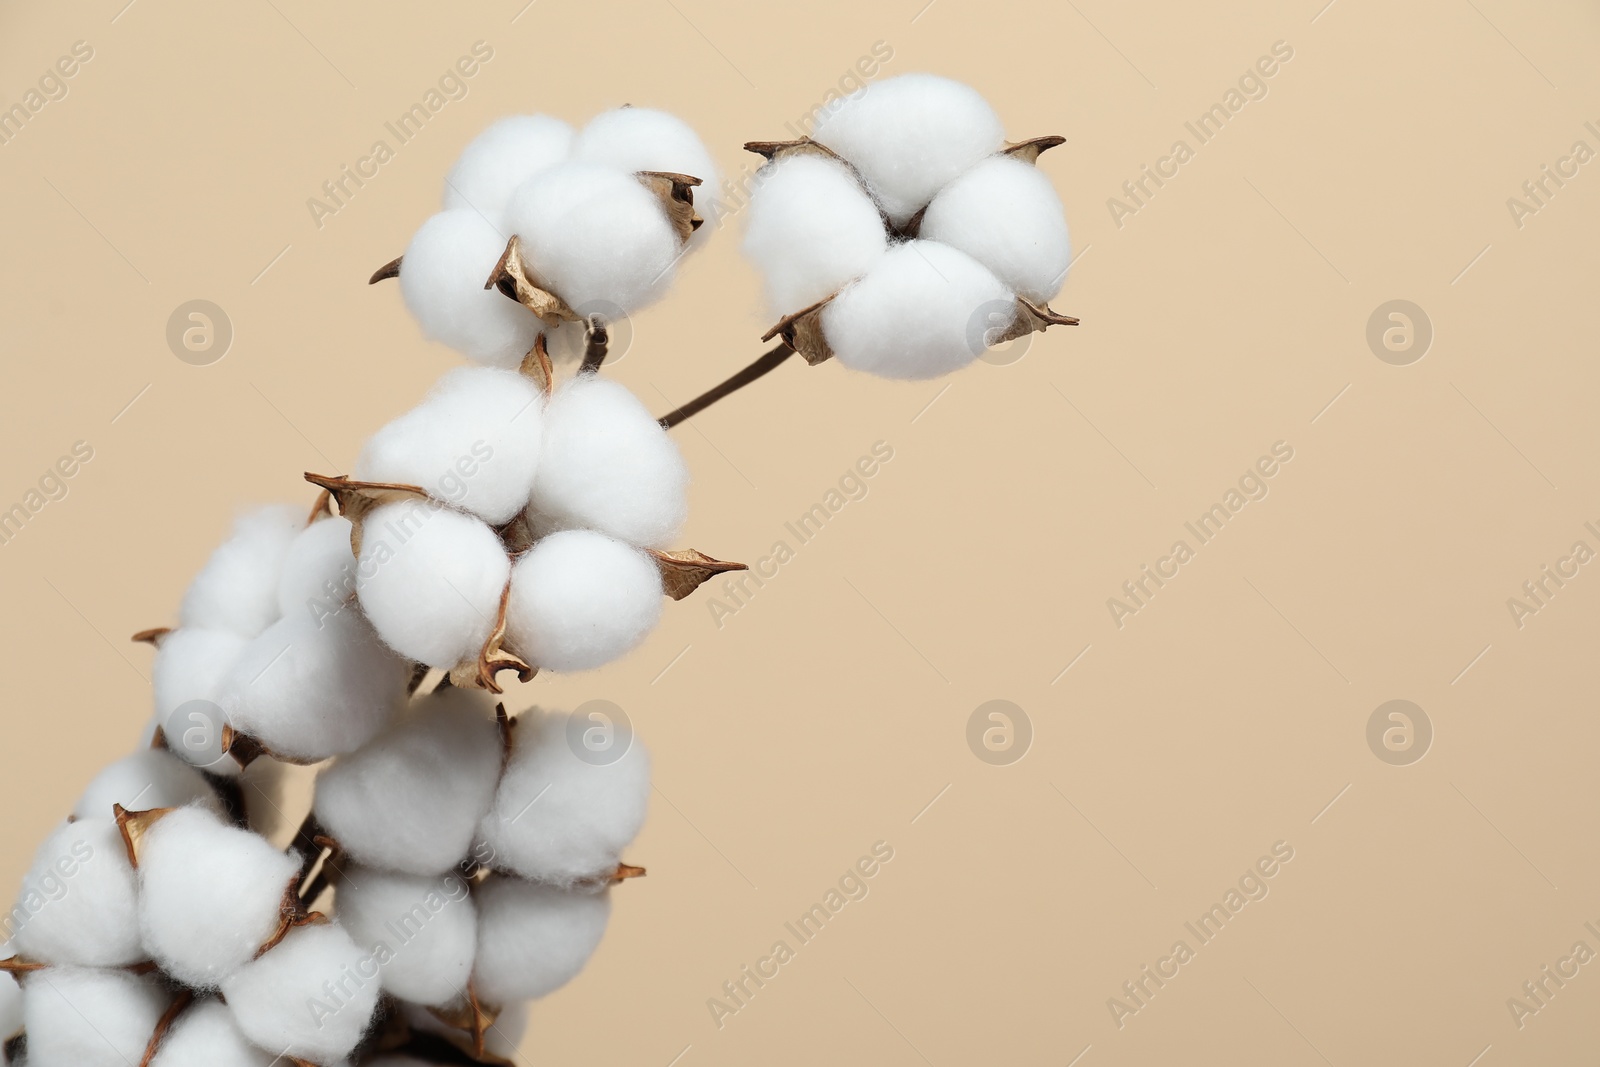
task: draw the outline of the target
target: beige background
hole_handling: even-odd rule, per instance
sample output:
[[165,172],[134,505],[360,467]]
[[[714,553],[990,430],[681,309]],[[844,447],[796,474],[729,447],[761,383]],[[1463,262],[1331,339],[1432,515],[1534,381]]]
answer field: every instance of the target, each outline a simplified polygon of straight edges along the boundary
[[[714,0],[410,5],[97,0],[83,5],[8,4],[0,14],[0,97],[7,106],[79,39],[95,56],[0,155],[4,390],[0,498],[7,506],[80,439],[96,456],[0,555],[7,688],[0,883],[16,884],[32,848],[97,767],[131,747],[147,715],[149,654],[126,635],[171,620],[184,583],[247,502],[312,498],[301,471],[347,469],[365,435],[416,399],[455,358],[420,341],[394,287],[363,284],[435,206],[442,173],[469,137],[500,114],[541,109],[575,122],[622,101],[669,107],[694,123],[730,174],[748,166],[743,140],[780,137],[880,40],[894,50],[882,74],[932,69],[985,91],[1015,137],[1061,132],[1069,141],[1042,161],[1063,195],[1081,258],[1057,306],[1085,323],[1038,338],[1020,362],[904,385],[794,365],[675,432],[696,474],[688,545],[754,561],[877,440],[896,456],[812,544],[719,630],[704,595],[675,607],[642,651],[604,673],[534,682],[515,702],[617,700],[654,751],[658,797],[631,858],[651,875],[619,889],[611,933],[581,979],[537,1007],[523,1063],[736,1064],[1575,1064],[1592,1062],[1600,964],[1590,963],[1519,1030],[1505,1002],[1600,924],[1594,649],[1600,568],[1588,566],[1519,630],[1505,601],[1599,522],[1592,314],[1600,165],[1587,166],[1518,229],[1505,202],[1600,120],[1593,4],[1470,0],[1112,4],[947,0],[777,8]],[[642,315],[618,376],[662,412],[756,355],[763,319],[734,218],[685,268],[670,300]],[[895,851],[870,888],[719,1030],[705,1004],[879,839]],[[1280,439],[1295,459],[1122,630],[1104,603]],[[480,39],[495,57],[342,211],[316,228],[304,203]],[[1106,1003],[1159,956],[1277,840],[1294,861],[1121,1030]],[[1295,54],[1228,126],[1119,229],[1106,202],[1176,139],[1278,40]],[[193,297],[224,306],[237,333],[227,357],[207,368],[180,363],[163,340],[167,316]],[[1436,730],[1426,759],[1391,767],[1367,748],[1367,717],[1395,697],[1417,702]],[[1368,315],[1400,297],[1425,308],[1436,337],[1420,363],[1391,367],[1367,348]],[[1014,700],[1033,722],[1032,751],[1009,767],[980,763],[964,739],[976,706]]]

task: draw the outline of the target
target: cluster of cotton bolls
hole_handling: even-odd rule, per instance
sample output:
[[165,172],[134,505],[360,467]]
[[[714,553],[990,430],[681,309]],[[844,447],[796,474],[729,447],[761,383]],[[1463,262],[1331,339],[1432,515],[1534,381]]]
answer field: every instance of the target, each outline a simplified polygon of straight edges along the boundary
[[767,300],[775,316],[816,315],[829,352],[847,366],[889,378],[933,378],[967,365],[1001,337],[1063,319],[1044,310],[1065,280],[1072,255],[1063,210],[1054,188],[1032,163],[1054,138],[1008,146],[1000,119],[979,93],[963,84],[928,74],[907,74],[878,83],[820,113],[812,138],[797,142],[751,144],[772,159],[757,175],[744,250],[764,275]]

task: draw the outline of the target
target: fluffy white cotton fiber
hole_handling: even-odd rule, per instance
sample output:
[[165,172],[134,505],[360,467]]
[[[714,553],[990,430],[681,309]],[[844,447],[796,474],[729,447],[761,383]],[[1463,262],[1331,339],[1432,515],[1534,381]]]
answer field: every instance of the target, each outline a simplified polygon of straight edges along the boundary
[[358,589],[361,607],[383,641],[403,655],[433,667],[448,668],[477,656],[494,627],[511,565],[500,539],[488,525],[472,516],[414,499],[376,507],[365,517]]
[[904,75],[879,82],[819,113],[814,138],[846,158],[861,171],[882,207],[896,225],[902,225],[934,197],[936,192],[963,171],[1004,146],[1004,130],[998,117],[981,95],[966,85],[938,76],[918,73]]
[[573,154],[575,159],[604,164],[626,172],[649,171],[675,173],[702,179],[701,189],[714,189],[718,181],[717,168],[699,137],[687,123],[667,112],[641,107],[624,107],[600,113],[590,120],[578,136]]
[[98,967],[125,966],[147,958],[138,936],[137,881],[117,825],[108,817],[79,819],[61,826],[42,843],[24,880],[18,904],[13,908],[8,921],[17,953],[40,962]]
[[640,309],[662,295],[670,285],[681,246],[656,195],[631,173],[596,163],[572,162],[545,170],[519,187],[507,208],[506,228],[520,237],[524,255],[541,286],[555,293],[581,314],[596,313],[608,318]]
[[478,906],[479,938],[474,977],[476,991],[488,1004],[499,1005],[541,997],[563,986],[580,972],[603,936],[610,909],[609,892],[571,891],[495,876],[481,886],[475,898]]
[[285,561],[278,592],[280,614],[308,613],[314,618],[338,610],[354,586],[355,559],[351,549],[351,522],[343,517],[329,516],[312,523],[299,534],[291,545]]
[[262,836],[223,824],[215,815],[200,808],[182,808],[163,817],[147,832],[141,849],[139,921],[145,947],[166,972],[193,988],[211,988],[249,961],[279,928],[287,893],[299,870],[298,858],[277,850]]
[[[23,1025],[23,998],[20,986],[10,974],[0,974],[0,1045],[19,1031]],[[9,958],[9,949],[0,948],[0,958]]]
[[229,539],[214,551],[185,594],[180,613],[182,626],[229,630],[248,638],[259,634],[278,617],[277,589],[282,566],[291,542],[303,527],[305,517],[300,508],[277,504],[240,515]]
[[231,1010],[219,1000],[207,1000],[191,1006],[182,1012],[163,1040],[150,1067],[268,1067],[281,1061],[273,1052],[266,1052],[251,1045],[235,1023]]
[[561,672],[593,669],[620,657],[639,644],[661,618],[663,589],[659,568],[649,555],[627,544],[588,530],[567,530],[547,536],[517,562],[513,570],[507,617],[507,645],[535,665]]
[[1061,203],[1050,180],[1034,166],[1002,155],[984,160],[946,186],[931,202],[921,224],[920,237],[953,246],[978,260],[1013,290],[1038,303],[1045,303],[1059,292],[1071,259],[1070,242]]
[[620,383],[594,375],[579,375],[569,380],[550,401],[546,415],[542,457],[530,498],[531,512],[553,527],[587,527],[643,547],[665,547],[676,537],[687,515],[688,470],[675,444],[641,402]]
[[514,371],[495,368],[459,368],[444,375],[423,403],[379,430],[367,443],[357,461],[353,476],[359,480],[406,484],[422,487],[433,497],[450,502],[497,526],[512,520],[525,504],[539,458],[543,424],[544,396],[530,379]]
[[842,365],[888,378],[923,379],[936,377],[970,364],[985,348],[985,330],[1011,323],[1015,296],[983,265],[961,251],[936,242],[916,239],[892,248],[864,277],[846,289],[822,311],[822,323],[825,336]]
[[338,911],[340,922],[356,942],[379,957],[383,989],[404,1000],[428,1006],[443,1006],[462,997],[469,982],[476,950],[476,915],[468,883],[457,873],[440,876],[404,875],[357,866],[346,869],[338,883]]
[[473,209],[492,220],[500,219],[513,192],[519,184],[546,168],[565,161],[571,153],[574,132],[568,124],[546,115],[520,115],[500,119],[488,127],[468,144],[446,178],[442,205],[447,210],[462,208]]
[[427,338],[443,343],[475,362],[514,369],[532,348],[541,328],[540,320],[524,307],[495,290],[483,288],[508,243],[510,232],[503,233],[476,211],[465,208],[435,214],[418,229],[405,253],[400,282],[404,302]]
[[644,821],[650,789],[648,753],[635,737],[618,759],[597,765],[580,759],[569,746],[567,714],[534,710],[519,716],[514,734],[514,752],[480,831],[480,838],[494,850],[496,866],[535,880],[563,885],[612,874],[620,860],[622,850],[636,837]]
[[199,804],[213,811],[221,812],[220,802],[215,791],[201,774],[186,763],[165,751],[145,749],[109,765],[89,785],[73,810],[75,818],[112,818],[115,803],[131,811]]
[[799,310],[826,298],[868,270],[885,252],[889,242],[878,210],[849,169],[837,161],[813,155],[794,155],[764,167],[750,200],[749,221],[743,250],[764,276],[766,298],[775,319]]
[[309,925],[292,930],[281,943],[225,980],[221,990],[241,1030],[256,1045],[321,1064],[337,1061],[355,1049],[373,1017],[380,991],[377,962],[337,925]]
[[317,778],[315,810],[319,821],[353,858],[361,863],[419,875],[442,875],[466,858],[478,823],[492,800],[501,768],[502,748],[491,699],[481,692],[447,688],[422,700],[402,721],[359,751],[338,761]]
[[162,640],[152,665],[152,683],[157,722],[163,724],[175,708],[194,700],[216,701],[225,678],[249,642],[248,638],[230,630],[195,627],[182,627],[167,634]]
[[293,760],[313,761],[354,751],[378,732],[390,720],[402,698],[410,673],[408,665],[384,646],[360,612],[346,610],[319,622],[299,613],[281,619],[248,646],[223,685],[221,703],[235,728],[263,742],[274,754]]
[[32,1067],[127,1067],[139,1064],[151,1037],[170,1000],[170,994],[152,977],[137,977],[125,971],[60,967],[34,973],[25,980],[25,1023],[28,1034],[28,1064]]

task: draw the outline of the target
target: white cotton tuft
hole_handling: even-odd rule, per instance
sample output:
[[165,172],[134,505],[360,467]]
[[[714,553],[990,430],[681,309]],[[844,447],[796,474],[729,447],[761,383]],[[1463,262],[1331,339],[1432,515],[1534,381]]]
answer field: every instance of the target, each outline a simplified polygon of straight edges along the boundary
[[609,891],[570,891],[502,877],[491,877],[477,891],[479,942],[474,974],[475,990],[488,1004],[497,1005],[541,997],[563,986],[582,970],[603,936],[610,910]]
[[241,1030],[257,1046],[324,1065],[340,1059],[356,1048],[372,1019],[380,994],[376,962],[337,925],[309,925],[292,930],[282,942],[223,982],[222,992]]
[[533,347],[542,327],[539,319],[526,308],[485,285],[510,240],[474,210],[464,208],[435,214],[418,229],[405,253],[399,280],[404,302],[428,339],[440,342],[476,362],[515,369]]
[[28,1044],[27,1063],[33,1067],[127,1067],[140,1062],[151,1037],[170,1000],[170,995],[154,977],[137,977],[125,971],[60,967],[34,973],[25,982],[24,1005]]
[[416,500],[406,500],[377,507],[365,516],[358,580],[360,606],[382,639],[400,654],[433,667],[450,668],[479,654],[495,625],[511,564],[495,531],[479,519],[436,505]]
[[492,220],[501,219],[512,194],[518,185],[544,169],[566,161],[571,156],[574,131],[567,123],[545,115],[518,115],[500,119],[489,126],[468,144],[446,178],[442,204],[446,210],[462,208],[472,209]]
[[278,593],[280,614],[284,616],[302,612],[314,617],[337,610],[354,587],[355,560],[351,547],[352,523],[341,516],[328,516],[312,523],[299,534],[291,545],[283,568]]
[[137,909],[137,881],[117,825],[109,816],[79,819],[61,826],[42,843],[24,880],[20,900],[6,919],[17,953],[39,962],[96,967],[120,967],[146,959],[139,935]]
[[1051,181],[1033,165],[1005,156],[996,156],[983,161],[951,182],[932,200],[920,225],[920,237],[953,246],[979,261],[1016,292],[1037,303],[1045,303],[1059,292],[1071,260],[1071,246],[1061,203]]
[[145,947],[166,972],[192,988],[211,989],[251,959],[279,928],[287,893],[299,870],[299,859],[278,850],[258,834],[224,825],[215,815],[198,808],[182,808],[158,820],[143,839],[140,856],[140,926]]
[[[0,974],[0,1045],[8,1040],[23,1027],[23,997],[21,989],[15,978],[8,974]],[[0,949],[0,958],[9,958],[8,952]]]
[[222,810],[217,793],[198,771],[169,752],[147,748],[109,765],[89,785],[73,810],[75,818],[112,818],[115,803],[130,811],[199,804],[217,813]]
[[885,253],[889,242],[878,210],[849,169],[837,161],[812,155],[793,155],[762,168],[750,199],[749,225],[742,249],[764,276],[766,298],[775,318],[790,314],[828,297],[865,272]]
[[933,241],[915,240],[893,247],[864,277],[846,289],[822,311],[823,331],[840,364],[894,380],[935,378],[968,365],[982,353],[993,330],[1010,325],[1015,315],[1015,296],[988,269],[963,252]]
[[650,755],[635,736],[612,737],[613,743],[628,746],[620,752],[603,753],[610,762],[581,760],[570,745],[568,714],[533,710],[518,716],[513,752],[479,836],[493,850],[496,866],[533,880],[563,885],[610,875],[620,862],[622,850],[636,837],[645,819],[650,789]]
[[357,944],[380,955],[382,988],[400,999],[428,1006],[442,1006],[459,999],[470,979],[476,950],[476,913],[468,883],[457,872],[441,876],[408,876],[355,865],[341,873],[337,903],[340,922]]
[[675,263],[682,248],[657,196],[631,173],[595,163],[572,162],[546,170],[518,188],[507,210],[505,228],[519,236],[524,254],[540,286],[553,292],[582,315],[597,314],[608,320],[638,310],[661,296],[672,283]]
[[293,614],[281,620],[248,645],[223,686],[220,702],[236,729],[261,741],[274,755],[293,760],[317,760],[354,751],[376,734],[392,717],[403,696],[411,669],[382,643],[361,613],[347,610],[317,622],[308,615]]
[[180,706],[194,700],[216,701],[227,676],[249,642],[248,638],[230,630],[186,626],[172,631],[162,638],[152,665],[152,683],[157,724],[164,726],[169,715]]
[[258,635],[279,616],[277,591],[281,570],[291,542],[305,525],[305,517],[301,509],[288,505],[274,505],[247,512],[237,519],[229,539],[216,549],[188,588],[180,612],[182,626],[230,630],[247,638]]
[[274,1054],[252,1046],[237,1025],[228,1006],[217,1000],[208,1000],[192,1006],[182,1012],[161,1043],[149,1067],[269,1067],[282,1061]]
[[719,177],[716,165],[698,135],[686,122],[667,112],[643,107],[623,107],[600,113],[590,120],[578,135],[573,152],[574,159],[607,165],[628,172],[648,171],[674,173],[702,179],[702,188],[715,188]]
[[662,612],[663,585],[658,566],[649,555],[627,544],[587,530],[569,530],[550,534],[535,545],[513,568],[507,616],[507,645],[533,664],[557,671],[589,670],[615,660],[635,648],[656,625]]
[[618,382],[585,373],[572,378],[551,398],[546,415],[542,458],[529,500],[535,518],[556,527],[578,527],[592,529],[643,547],[665,547],[677,536],[687,516],[688,469],[674,442],[639,400]]
[[916,72],[879,82],[820,111],[813,138],[845,157],[861,171],[882,207],[896,225],[903,225],[952,179],[1004,145],[1004,130],[999,118],[981,95],[967,85],[934,75]]
[[524,507],[538,462],[542,436],[544,401],[542,390],[519,372],[495,368],[459,368],[445,375],[420,405],[386,425],[367,442],[355,464],[354,477],[359,480],[415,485],[497,526],[509,522]]
[[466,858],[480,819],[489,808],[501,770],[502,745],[491,699],[483,693],[448,687],[423,699],[395,727],[321,773],[317,779],[315,809],[318,820],[353,858],[363,864],[419,875],[442,875]]

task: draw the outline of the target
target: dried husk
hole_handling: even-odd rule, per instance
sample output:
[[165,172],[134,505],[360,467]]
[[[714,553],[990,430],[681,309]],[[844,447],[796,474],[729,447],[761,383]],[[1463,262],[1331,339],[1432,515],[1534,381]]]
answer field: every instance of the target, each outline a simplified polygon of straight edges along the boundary
[[581,321],[582,317],[555,294],[537,285],[533,280],[533,273],[523,256],[520,239],[514,234],[509,240],[505,250],[485,284],[484,289],[495,288],[506,296],[522,304],[543,321],[547,327],[554,327],[565,321]]
[[451,684],[461,688],[481,688],[497,694],[504,692],[495,677],[502,671],[511,670],[516,672],[520,681],[525,683],[532,680],[539,670],[514,653],[504,648],[511,585],[508,581],[501,594],[496,620],[490,634],[475,660],[465,661],[452,669],[448,676]]
[[665,594],[675,601],[683,600],[707,581],[719,574],[734,571],[749,570],[746,564],[718,560],[694,549],[669,551],[649,550],[654,559],[661,573]]
[[693,189],[703,183],[700,178],[673,172],[641,171],[635,176],[656,195],[680,242],[685,244],[704,221],[695,209]]
[[839,294],[835,293],[821,301],[786,316],[766,332],[761,339],[764,343],[778,336],[792,349],[802,355],[808,365],[815,366],[832,358],[834,354],[825,336],[821,322],[822,310]]
[[404,256],[392,260],[381,267],[370,276],[368,284],[375,284],[384,280],[398,278],[401,272]]
[[429,1008],[430,1013],[444,1024],[469,1036],[471,1054],[482,1063],[486,1052],[485,1046],[487,1034],[499,1017],[500,1009],[485,1005],[478,997],[474,983],[468,981],[465,996],[454,1004],[441,1008]]
[[113,804],[113,813],[124,843],[130,865],[136,870],[139,866],[139,861],[144,839],[152,827],[177,808],[157,808],[130,812],[119,804]]
[[324,476],[306,472],[304,476],[307,481],[327,491],[338,506],[340,515],[352,522],[351,545],[353,554],[359,559],[361,552],[363,519],[371,510],[384,504],[407,500],[420,500],[436,504],[422,487],[407,484],[354,481],[344,476]]
[[1045,135],[1017,142],[1008,142],[1001,154],[1035,165],[1040,154],[1064,143],[1066,138],[1059,135]]

